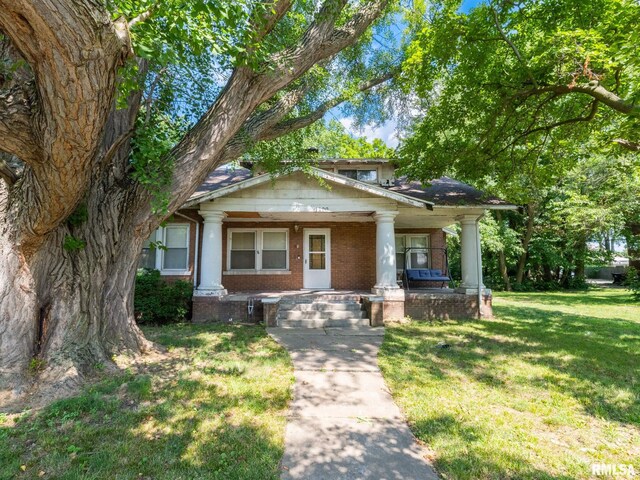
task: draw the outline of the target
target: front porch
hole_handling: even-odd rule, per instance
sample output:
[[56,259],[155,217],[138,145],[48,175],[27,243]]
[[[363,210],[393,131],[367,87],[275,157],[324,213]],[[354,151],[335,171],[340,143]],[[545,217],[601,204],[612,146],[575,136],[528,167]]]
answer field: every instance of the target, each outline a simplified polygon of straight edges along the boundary
[[[485,210],[485,205],[439,205],[420,196],[354,180],[322,170],[315,170],[316,174],[325,184],[296,171],[278,178],[276,187],[266,174],[221,187],[198,197],[189,204],[203,219],[200,264],[195,279],[193,321],[262,321],[271,326],[276,324],[275,315],[282,312],[283,304],[294,302],[342,302],[336,309],[350,309],[359,316],[352,321],[368,319],[373,326],[410,316],[417,318],[462,318],[490,314],[490,295],[483,286],[478,223]],[[423,288],[451,286],[447,279],[445,226],[460,222],[462,276],[455,291],[448,288]],[[419,281],[408,290],[407,269],[423,274],[433,274],[434,281]],[[304,318],[312,325],[316,315],[291,315]],[[361,309],[352,304],[345,307],[344,302],[356,302]],[[478,308],[479,302],[489,305],[483,309]]]
[[[196,323],[216,322],[235,323],[263,323],[267,326],[273,327],[278,326],[278,312],[282,305],[324,303],[358,303],[362,316],[370,326],[380,326],[389,321],[400,321],[407,317],[419,320],[434,320],[478,318],[478,295],[468,295],[449,288],[421,288],[407,292],[400,290],[393,296],[380,296],[364,290],[329,290],[309,291],[299,290],[231,292],[221,296],[194,296],[192,319]],[[482,317],[492,317],[492,300],[490,292],[486,292],[482,297],[481,313]],[[350,326],[346,324],[336,326]]]

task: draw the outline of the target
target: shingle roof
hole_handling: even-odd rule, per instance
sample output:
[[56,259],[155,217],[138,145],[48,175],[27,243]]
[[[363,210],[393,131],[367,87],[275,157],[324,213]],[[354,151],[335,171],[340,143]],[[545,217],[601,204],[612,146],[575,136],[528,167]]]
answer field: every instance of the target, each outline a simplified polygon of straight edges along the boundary
[[432,202],[437,206],[485,206],[489,208],[501,206],[508,207],[513,205],[497,197],[488,195],[472,186],[449,177],[444,176],[439,178],[431,180],[428,184],[424,185],[416,181],[410,181],[405,176],[394,180],[394,185],[388,189],[415,198]]
[[[487,208],[498,207],[513,207],[514,205],[496,197],[487,195],[483,192],[467,184],[445,176],[431,180],[428,184],[424,185],[416,181],[410,181],[405,177],[394,179],[393,186],[384,188],[390,191],[421,200],[431,202],[438,206],[483,206]],[[216,169],[207,177],[205,181],[191,197],[191,201],[210,192],[244,181],[252,177],[252,170],[239,166],[225,165]]]
[[204,181],[204,182],[196,191],[192,196],[192,198],[200,195],[204,193],[211,192],[230,185],[246,180],[252,176],[252,171],[243,167],[228,165],[224,165],[214,170]]

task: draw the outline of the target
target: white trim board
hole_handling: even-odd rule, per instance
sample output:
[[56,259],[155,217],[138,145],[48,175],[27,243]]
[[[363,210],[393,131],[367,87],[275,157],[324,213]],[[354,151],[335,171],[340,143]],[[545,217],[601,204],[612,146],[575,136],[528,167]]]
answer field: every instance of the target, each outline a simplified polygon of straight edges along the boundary
[[[433,208],[434,203],[424,200],[415,199],[405,195],[390,191],[381,187],[362,182],[345,177],[336,173],[330,172],[314,167],[310,167],[311,172],[317,177],[330,182],[363,191],[375,196],[388,199],[403,204],[419,208]],[[300,172],[304,173],[301,168],[296,168],[291,171],[274,176],[266,174],[259,175],[237,183],[219,189],[212,192],[205,193],[197,197],[190,199],[182,208],[187,208],[208,201],[220,198],[235,192],[259,185]]]

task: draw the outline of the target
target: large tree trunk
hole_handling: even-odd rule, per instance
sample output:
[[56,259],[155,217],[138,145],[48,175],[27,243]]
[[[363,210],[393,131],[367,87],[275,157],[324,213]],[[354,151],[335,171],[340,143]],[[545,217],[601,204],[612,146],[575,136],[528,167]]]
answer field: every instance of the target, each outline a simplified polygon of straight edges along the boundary
[[[143,242],[164,219],[180,207],[219,162],[232,160],[253,142],[276,137],[315,121],[312,113],[293,123],[283,121],[300,97],[283,95],[272,109],[256,114],[256,109],[317,65],[354,43],[387,6],[387,0],[359,2],[345,22],[342,15],[347,6],[347,0],[325,0],[299,41],[289,43],[266,60],[263,68],[237,67],[209,110],[164,160],[173,162],[168,211],[163,215],[152,215],[150,194],[130,176],[129,141],[140,101],[140,92],[131,98],[129,110],[113,111],[118,70],[132,53],[128,23],[122,17],[112,22],[102,3],[91,0],[0,0],[0,26],[12,43],[0,42],[28,62],[31,81],[0,85],[0,151],[17,156],[24,165],[19,175],[0,160],[0,404],[22,401],[26,393],[48,400],[70,393],[98,366],[113,367],[112,356],[119,353],[138,354],[152,348],[135,324],[133,312],[133,291],[136,267]],[[253,40],[262,40],[289,9],[291,1],[278,0]],[[86,207],[86,218],[70,220],[70,214]],[[325,111],[332,106],[328,103],[318,110]]]
[[[512,289],[511,284],[511,280],[508,273],[508,267],[507,269],[505,254],[504,249],[499,250],[499,269],[506,291],[511,291]],[[502,214],[498,209],[496,212],[496,218],[499,224],[502,226]]]
[[[2,363],[0,374],[0,403],[23,399],[25,393],[30,393],[35,401],[58,397],[73,392],[83,379],[99,366],[110,368],[113,355],[124,352],[138,354],[152,348],[135,324],[133,312],[133,291],[137,262],[145,233],[131,230],[127,195],[123,192],[101,192],[97,184],[86,203],[87,219],[76,227],[64,224],[51,233],[28,258],[13,239],[11,214],[4,210],[0,211],[0,297],[0,316],[2,323],[0,334],[0,356]],[[64,249],[65,239],[71,236],[86,242],[86,246],[74,250]],[[6,188],[0,184],[0,198],[6,199]]]
[[586,240],[586,236],[582,237],[577,241],[575,246],[576,258],[575,279],[586,279],[585,269],[586,257],[587,253]]
[[630,224],[628,227],[630,233],[627,239],[628,252],[629,258],[629,266],[634,268],[640,272],[640,223],[635,224]]
[[530,202],[526,207],[527,213],[527,219],[524,236],[522,240],[522,245],[523,251],[518,260],[516,276],[516,284],[521,285],[523,281],[528,253],[529,244],[533,234],[535,215],[535,206]]

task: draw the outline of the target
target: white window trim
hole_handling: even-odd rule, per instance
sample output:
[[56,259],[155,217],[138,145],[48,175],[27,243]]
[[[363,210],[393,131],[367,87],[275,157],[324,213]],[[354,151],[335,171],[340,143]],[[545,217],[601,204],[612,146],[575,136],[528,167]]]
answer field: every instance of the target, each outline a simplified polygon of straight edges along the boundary
[[186,258],[186,269],[167,269],[163,268],[164,264],[164,257],[165,249],[157,249],[156,263],[159,268],[161,275],[178,275],[176,276],[185,275],[190,275],[191,273],[189,268],[190,248],[190,224],[186,223],[172,223],[158,229],[162,243],[166,247],[166,230],[173,227],[186,227],[186,247],[187,251]]
[[339,172],[341,170],[357,170],[376,171],[376,180],[371,182],[364,181],[355,179],[364,183],[373,184],[379,184],[381,180],[381,168],[378,166],[373,166],[359,165],[357,166],[338,166],[333,169],[334,173],[341,175]]
[[[226,271],[222,274],[227,275],[255,274],[258,275],[267,275],[271,274],[276,275],[290,273],[289,259],[290,255],[289,228],[227,228],[227,248]],[[232,235],[235,232],[241,233],[246,232],[251,232],[255,233],[255,269],[231,269],[231,257]],[[262,269],[263,235],[266,231],[267,233],[284,232],[286,235],[286,267],[283,269]]]
[[[432,265],[431,244],[431,234],[427,233],[422,234],[416,233],[396,233],[394,237],[394,242],[396,237],[405,237],[405,247],[410,243],[410,239],[415,237],[422,238],[426,238],[429,266],[430,269]],[[407,269],[411,269],[411,257],[409,254]],[[397,271],[401,271],[404,269],[404,265],[401,266],[397,265],[396,266]],[[395,252],[404,254],[406,252]]]
[[166,245],[166,227],[174,227],[172,226],[187,227],[187,232],[186,236],[187,242],[187,264],[186,269],[163,269],[164,255],[164,248],[155,248],[155,269],[160,271],[160,274],[164,276],[186,276],[191,275],[191,269],[189,268],[190,250],[190,229],[191,227],[189,223],[171,223],[164,227],[160,227],[154,232],[150,238],[152,241],[161,243],[161,245]]

